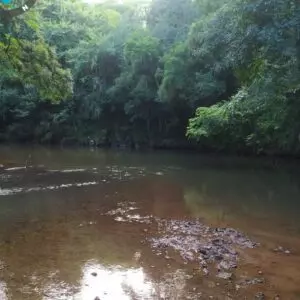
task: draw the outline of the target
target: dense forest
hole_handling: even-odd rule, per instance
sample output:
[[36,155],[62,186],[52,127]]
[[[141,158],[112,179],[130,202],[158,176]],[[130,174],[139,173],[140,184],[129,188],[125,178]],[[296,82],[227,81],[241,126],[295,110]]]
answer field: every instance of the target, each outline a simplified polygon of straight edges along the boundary
[[14,0],[7,6],[0,4],[0,142],[22,142],[69,145],[87,145],[92,139],[98,146],[108,146],[142,148],[181,148],[193,147],[208,151],[220,151],[296,155],[300,155],[300,0],[167,0],[108,2],[92,4],[77,0],[41,0],[25,13],[10,19],[4,17],[4,11],[22,3],[18,0]]

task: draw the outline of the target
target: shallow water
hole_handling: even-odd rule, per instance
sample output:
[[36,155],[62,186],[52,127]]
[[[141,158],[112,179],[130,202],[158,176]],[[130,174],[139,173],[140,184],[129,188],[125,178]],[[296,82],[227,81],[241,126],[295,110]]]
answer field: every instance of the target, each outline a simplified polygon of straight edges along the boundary
[[[299,161],[288,162],[265,159],[238,158],[180,153],[160,152],[140,154],[136,153],[81,149],[69,150],[5,146],[0,148],[0,299],[60,300],[131,299],[254,299],[262,292],[266,299],[300,299],[300,188]],[[228,237],[231,251],[236,251],[237,268],[229,271],[233,276],[229,279],[219,278],[216,261],[209,262],[207,269],[201,267],[195,255],[199,243],[208,246],[216,229],[222,241],[223,228],[232,228],[237,231],[236,236],[246,237],[258,245],[254,247],[242,247],[231,233]],[[167,237],[174,248],[162,245]],[[185,232],[179,232],[183,227],[190,231],[190,235]],[[194,257],[185,259],[185,254]]]

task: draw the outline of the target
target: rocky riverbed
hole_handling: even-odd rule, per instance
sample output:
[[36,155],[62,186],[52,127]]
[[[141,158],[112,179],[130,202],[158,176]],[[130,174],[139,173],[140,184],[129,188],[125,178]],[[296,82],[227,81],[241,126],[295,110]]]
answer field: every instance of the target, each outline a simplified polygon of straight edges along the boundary
[[217,277],[225,279],[231,279],[233,275],[233,271],[237,268],[239,260],[239,255],[238,248],[253,248],[259,246],[259,244],[251,240],[242,233],[232,228],[214,228],[204,224],[197,220],[192,221],[178,220],[159,220],[160,236],[148,239],[157,255],[166,254],[168,250],[172,249],[179,253],[182,258],[185,262],[197,262],[202,271],[206,275],[214,268]]
[[[214,288],[214,293],[209,294],[198,290],[199,284],[195,283],[193,290],[183,297],[183,299],[224,299],[228,300],[233,299],[274,299],[278,300],[282,299],[278,294],[272,293],[273,297],[267,297],[263,291],[268,290],[268,281],[265,277],[264,272],[259,269],[252,273],[243,272],[243,268],[247,262],[244,256],[244,252],[260,251],[260,243],[235,228],[209,226],[205,220],[201,219],[171,219],[155,217],[151,215],[143,215],[135,202],[120,202],[115,209],[110,210],[103,215],[111,217],[117,222],[123,222],[129,224],[138,224],[135,226],[143,226],[144,238],[141,242],[144,246],[148,246],[155,255],[165,260],[168,267],[175,261],[181,265],[183,270],[193,270],[193,272],[186,271],[185,280],[195,280],[195,278],[203,283],[204,278],[207,278],[207,285]],[[286,254],[290,254],[290,250],[279,246],[268,250],[271,253]],[[141,253],[139,252],[134,256],[137,261],[141,261]],[[245,292],[249,290],[250,293]]]
[[183,265],[191,264],[198,267],[204,277],[211,275],[218,279],[229,281],[235,280],[237,289],[247,286],[264,282],[264,278],[260,276],[259,278],[236,278],[235,273],[239,266],[240,259],[239,250],[258,248],[260,244],[246,236],[244,233],[232,228],[211,227],[202,220],[184,220],[162,219],[157,217],[140,215],[135,203],[119,203],[116,209],[108,211],[104,215],[113,217],[115,221],[120,222],[139,223],[149,225],[143,229],[147,236],[142,243],[148,243],[154,254],[163,257],[167,260],[171,259],[170,255],[178,255],[182,261]]

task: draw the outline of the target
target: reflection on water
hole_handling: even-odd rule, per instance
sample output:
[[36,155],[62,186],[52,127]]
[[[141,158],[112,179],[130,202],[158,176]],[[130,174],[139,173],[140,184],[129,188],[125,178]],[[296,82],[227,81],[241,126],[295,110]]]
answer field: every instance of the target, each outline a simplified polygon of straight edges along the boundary
[[[256,293],[263,292],[272,300],[277,293],[284,299],[294,300],[299,299],[300,261],[300,221],[298,216],[300,209],[300,177],[295,163],[276,162],[281,168],[274,168],[271,161],[198,156],[189,154],[151,153],[144,154],[107,151],[67,150],[3,147],[0,151],[0,300],[29,300],[162,299],[210,299],[224,299],[230,294],[230,299],[253,299]],[[259,270],[263,272],[266,285],[253,285],[236,290],[235,282],[229,283],[201,273],[197,264],[186,264],[178,254],[168,249],[166,254],[156,255],[148,241],[159,236],[159,227],[155,220],[194,220],[196,217],[209,226],[236,228],[261,244],[260,249],[239,250],[240,260],[236,275],[239,279],[243,277],[255,278]],[[289,255],[272,251],[279,246],[290,251]],[[30,154],[30,162],[25,164]]]
[[5,282],[1,282],[0,280],[0,299],[3,300],[7,300],[7,291]]
[[132,296],[136,295],[143,299],[150,299],[154,289],[150,281],[147,282],[146,276],[142,268],[132,269],[125,269],[119,268],[107,269],[100,265],[92,264],[87,264],[83,269],[84,275],[82,281],[82,288],[80,293],[76,298],[85,300],[94,299],[97,297],[100,299],[109,300],[117,299],[124,300],[130,300]]
[[5,196],[14,194],[19,193],[26,193],[39,191],[52,190],[56,190],[65,188],[76,187],[83,187],[91,185],[95,185],[98,183],[94,181],[92,182],[88,182],[74,183],[57,185],[53,185],[42,187],[21,188],[0,189],[0,196]]
[[144,299],[151,299],[154,294],[154,288],[152,283],[148,281],[142,268],[130,268],[114,267],[108,268],[96,263],[96,262],[91,261],[82,266],[82,276],[77,287],[72,288],[63,282],[56,283],[52,281],[44,285],[42,293],[43,299],[68,300],[68,299],[77,300],[88,300],[92,299],[111,300],[129,300],[133,297],[138,297]]
[[[282,170],[274,171],[267,171],[246,169],[237,171],[233,170],[230,172],[222,170],[206,170],[197,172],[193,178],[190,174],[190,179],[188,185],[185,189],[184,196],[185,202],[193,216],[198,216],[217,221],[225,226],[235,221],[240,226],[246,226],[242,229],[248,229],[254,226],[261,229],[271,230],[276,226],[284,235],[286,229],[291,233],[300,234],[299,212],[300,208],[300,183],[298,174],[289,173]],[[200,180],[195,179],[200,175],[202,179]]]

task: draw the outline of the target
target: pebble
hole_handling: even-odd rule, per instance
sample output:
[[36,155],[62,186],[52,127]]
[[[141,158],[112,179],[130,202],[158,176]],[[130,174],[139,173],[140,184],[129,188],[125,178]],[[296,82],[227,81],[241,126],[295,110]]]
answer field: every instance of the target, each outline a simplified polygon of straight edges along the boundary
[[228,270],[234,268],[238,267],[237,266],[236,263],[228,261],[224,261],[224,260],[220,262],[218,266],[218,269],[221,269],[219,270],[223,269]]
[[274,252],[279,252],[287,254],[291,254],[291,251],[287,249],[285,249],[281,246],[276,247],[278,248],[273,249]]
[[264,293],[260,292],[255,295],[255,299],[260,300],[265,300],[266,298]]
[[209,272],[207,268],[204,268],[202,269],[204,274],[207,275],[209,274]]
[[230,280],[232,277],[232,273],[224,272],[219,272],[217,276],[218,277],[226,280]]
[[92,272],[91,275],[95,277],[97,276],[97,273],[96,272]]
[[280,296],[278,295],[276,295],[274,299],[275,300],[280,300]]
[[253,278],[246,278],[239,281],[239,284],[243,286],[253,285],[257,284],[261,284],[265,282],[265,279],[262,277],[259,278],[257,277]]
[[100,299],[97,295],[94,300],[100,300]]
[[262,271],[258,271],[258,274],[261,275],[264,273]]

